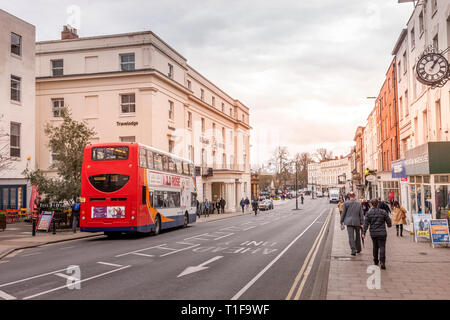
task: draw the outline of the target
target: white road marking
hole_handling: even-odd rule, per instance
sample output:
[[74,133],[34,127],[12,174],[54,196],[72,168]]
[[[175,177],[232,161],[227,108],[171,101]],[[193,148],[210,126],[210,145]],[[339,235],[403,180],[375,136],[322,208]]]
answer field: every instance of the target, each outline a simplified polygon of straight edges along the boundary
[[230,299],[232,300],[237,300],[241,296],[259,279],[274,263],[278,261],[291,246],[301,237],[302,237],[305,232],[319,219],[326,210],[319,215],[317,217],[309,226],[304,229],[302,233],[295,238],[283,251],[264,268],[248,283],[237,293]]
[[154,257],[154,255],[146,254],[139,252],[134,252],[136,253],[132,253],[130,254],[141,256],[150,257]]
[[3,287],[14,284],[30,280],[41,277],[49,275],[60,272],[68,270],[66,268],[64,269],[58,270],[51,272],[35,276],[19,280],[15,281],[0,285],[0,288]]
[[136,253],[137,252],[145,251],[153,248],[156,248],[167,245],[165,244],[161,244],[161,245],[150,247],[138,250],[137,250],[130,252],[114,256],[117,257],[119,257],[127,255]]
[[106,262],[97,262],[97,263],[110,266],[118,267],[122,267],[124,265],[120,265]]
[[192,246],[192,244],[177,242],[179,244],[187,244],[191,246],[185,248],[179,249],[175,251],[171,252],[161,255],[159,256],[162,257],[167,256],[173,254],[183,251],[199,246],[201,244],[193,244]]
[[207,269],[210,267],[206,267],[204,266],[215,261],[219,259],[223,258],[223,256],[217,256],[197,266],[189,267],[188,267],[181,273],[177,276],[178,278],[183,276],[189,274]]
[[5,300],[14,300],[17,298],[13,296],[8,294],[5,292],[0,290],[0,298],[4,299]]
[[56,291],[66,288],[70,286],[74,286],[80,283],[88,281],[109,274],[131,267],[129,265],[113,270],[94,276],[81,280],[77,281],[73,283],[67,284],[63,286],[52,289],[42,292],[23,298],[23,300],[27,300],[30,299],[46,294]]
[[75,280],[79,280],[79,279],[66,274],[60,273],[56,273],[53,275],[58,276],[72,281]]

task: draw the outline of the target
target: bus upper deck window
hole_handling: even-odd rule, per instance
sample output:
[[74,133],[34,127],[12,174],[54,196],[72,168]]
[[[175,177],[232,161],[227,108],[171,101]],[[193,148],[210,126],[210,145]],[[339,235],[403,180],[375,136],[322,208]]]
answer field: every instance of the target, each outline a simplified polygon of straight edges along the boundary
[[95,161],[119,160],[127,160],[129,155],[129,148],[127,147],[93,147],[92,150],[91,158]]

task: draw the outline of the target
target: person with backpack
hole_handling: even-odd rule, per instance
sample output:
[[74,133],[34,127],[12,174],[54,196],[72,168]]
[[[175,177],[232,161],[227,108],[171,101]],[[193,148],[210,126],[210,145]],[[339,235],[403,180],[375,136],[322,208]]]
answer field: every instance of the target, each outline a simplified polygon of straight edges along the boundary
[[368,212],[365,218],[363,232],[362,236],[364,240],[367,231],[370,227],[370,233],[373,243],[373,260],[375,265],[381,264],[381,269],[386,269],[385,262],[386,264],[386,242],[387,236],[386,225],[390,228],[392,225],[392,223],[388,213],[384,209],[379,208],[379,204],[378,199],[374,199],[370,201],[372,206]]
[[242,213],[244,213],[245,203],[245,201],[243,197],[240,202],[240,205],[242,209]]
[[72,223],[72,229],[73,233],[76,233],[77,228],[80,216],[80,200],[78,197],[72,208],[72,214],[73,218]]

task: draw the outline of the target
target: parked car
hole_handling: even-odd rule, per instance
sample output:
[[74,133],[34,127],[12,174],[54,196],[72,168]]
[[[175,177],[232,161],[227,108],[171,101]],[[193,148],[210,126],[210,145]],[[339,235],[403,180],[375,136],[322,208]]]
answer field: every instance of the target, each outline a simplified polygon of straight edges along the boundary
[[263,211],[273,209],[273,204],[272,200],[266,199],[259,202],[259,209],[261,210],[265,210]]

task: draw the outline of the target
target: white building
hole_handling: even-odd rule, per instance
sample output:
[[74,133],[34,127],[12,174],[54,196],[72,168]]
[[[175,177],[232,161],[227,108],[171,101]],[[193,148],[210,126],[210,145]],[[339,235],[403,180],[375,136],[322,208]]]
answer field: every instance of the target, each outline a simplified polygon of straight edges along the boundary
[[0,136],[0,154],[1,158],[0,163],[9,162],[8,168],[0,170],[0,209],[11,208],[15,209],[28,207],[31,193],[31,187],[27,180],[23,177],[22,173],[26,168],[35,169],[35,31],[36,27],[0,9],[0,89]]
[[[411,221],[411,215],[418,212],[427,213],[432,213],[434,217],[448,217],[450,189],[450,170],[429,170],[435,160],[431,158],[436,154],[431,151],[430,142],[436,147],[436,142],[450,141],[450,81],[440,88],[433,88],[419,82],[416,78],[416,64],[423,52],[431,45],[440,51],[446,50],[450,45],[450,2],[445,0],[436,0],[426,1],[422,0],[417,2],[406,28],[401,33],[393,52],[396,56],[398,69],[398,97],[400,128],[400,153],[404,163],[398,164],[404,167],[407,175],[407,181],[403,181],[401,185],[402,203],[408,211],[408,220]],[[421,170],[414,168],[418,155],[422,159],[428,159]],[[439,147],[444,154],[449,152],[450,144],[440,143]],[[445,59],[450,60],[450,51],[445,54]]]
[[350,190],[347,184],[347,180],[351,180],[351,175],[350,162],[348,157],[344,157],[340,156],[342,157],[329,160],[323,161],[319,163],[312,163],[308,165],[308,184],[309,188],[315,186],[314,191],[326,191],[332,188],[341,188],[341,192],[349,192]]
[[36,83],[37,89],[36,106],[38,111],[37,128],[38,168],[50,173],[51,153],[47,146],[47,139],[42,129],[46,123],[60,124],[59,109],[63,106],[68,106],[76,120],[84,120],[98,133],[93,142],[136,141],[193,160],[197,168],[197,183],[199,199],[218,200],[223,196],[227,203],[227,210],[233,211],[238,207],[241,197],[251,197],[249,108],[226,93],[189,65],[186,59],[151,31],[79,38],[74,29],[65,27],[60,40],[38,42],[36,48]]

